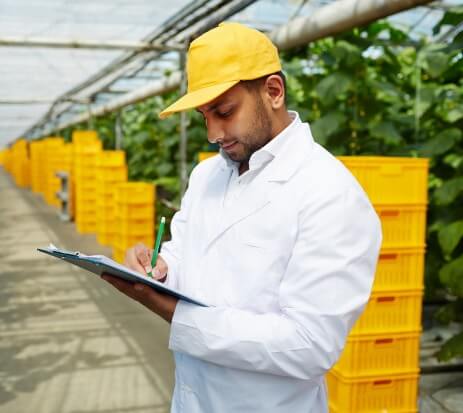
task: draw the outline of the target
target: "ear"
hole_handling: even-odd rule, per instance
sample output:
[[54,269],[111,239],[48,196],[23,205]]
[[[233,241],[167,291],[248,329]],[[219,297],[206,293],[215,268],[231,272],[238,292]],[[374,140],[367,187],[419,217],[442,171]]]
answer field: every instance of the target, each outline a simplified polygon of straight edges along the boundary
[[264,86],[264,92],[269,103],[274,110],[278,110],[285,105],[285,89],[284,84],[282,78],[278,75],[271,75],[266,78]]

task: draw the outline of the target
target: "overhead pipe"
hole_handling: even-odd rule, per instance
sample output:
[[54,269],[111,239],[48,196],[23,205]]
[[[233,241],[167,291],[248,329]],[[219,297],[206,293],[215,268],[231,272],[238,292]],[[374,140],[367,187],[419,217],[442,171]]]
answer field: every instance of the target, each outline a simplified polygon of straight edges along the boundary
[[285,50],[300,46],[322,38],[334,35],[357,26],[361,26],[396,13],[431,2],[433,0],[340,0],[319,9],[309,16],[302,16],[294,19],[288,23],[270,33],[270,37],[280,50]]
[[[327,36],[331,36],[360,25],[364,25],[371,22],[411,8],[429,3],[433,0],[339,0],[317,10],[309,16],[298,17],[273,31],[268,35],[280,51],[300,46]],[[101,116],[119,109],[124,106],[138,102],[149,97],[166,93],[179,87],[181,80],[181,72],[175,72],[165,80],[159,80],[125,95],[107,104],[99,106],[91,110],[91,116]],[[85,113],[59,125],[52,130],[59,130],[86,121],[90,115]]]
[[10,37],[0,37],[0,47],[4,46],[15,47],[22,47],[59,48],[72,49],[72,48],[106,50],[127,50],[139,52],[148,51],[179,51],[183,49],[178,45],[163,44],[156,42],[152,43],[148,42],[109,41],[93,40],[66,40],[46,38],[11,37]]

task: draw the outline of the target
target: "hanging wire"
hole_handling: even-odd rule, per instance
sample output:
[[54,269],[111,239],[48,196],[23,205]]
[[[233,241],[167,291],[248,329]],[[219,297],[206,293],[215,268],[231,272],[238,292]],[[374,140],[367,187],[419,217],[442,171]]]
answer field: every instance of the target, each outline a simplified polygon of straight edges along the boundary
[[289,19],[289,20],[293,20],[294,18],[298,17],[300,13],[304,7],[308,2],[310,0],[302,0],[299,6],[293,14]]

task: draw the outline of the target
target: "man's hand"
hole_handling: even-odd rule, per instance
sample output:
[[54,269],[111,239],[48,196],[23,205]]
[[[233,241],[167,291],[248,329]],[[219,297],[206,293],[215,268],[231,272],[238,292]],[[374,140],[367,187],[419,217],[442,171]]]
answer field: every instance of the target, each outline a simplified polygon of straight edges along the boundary
[[154,250],[147,248],[144,244],[140,243],[135,246],[127,250],[125,257],[124,264],[127,267],[143,274],[147,274],[152,271],[153,278],[159,281],[164,281],[167,275],[168,267],[166,263],[159,254],[157,260],[154,270],[152,269],[151,262],[153,251]]
[[[133,284],[103,273],[102,278],[111,284],[121,292],[131,298],[139,302],[143,305],[163,318],[170,323],[174,313],[178,299],[164,294],[159,293],[153,289],[143,284]],[[151,264],[152,255],[153,251],[141,243],[127,250],[124,262],[125,266],[147,276],[147,273],[151,271],[154,278],[161,282],[165,281],[167,275],[168,269],[167,263],[158,255],[157,261],[154,269],[152,269]]]
[[173,315],[178,301],[179,300],[171,296],[159,293],[150,287],[140,283],[132,284],[115,277],[103,273],[102,278],[111,284],[121,292],[131,298],[137,301],[152,311],[160,316],[169,323],[172,321]]

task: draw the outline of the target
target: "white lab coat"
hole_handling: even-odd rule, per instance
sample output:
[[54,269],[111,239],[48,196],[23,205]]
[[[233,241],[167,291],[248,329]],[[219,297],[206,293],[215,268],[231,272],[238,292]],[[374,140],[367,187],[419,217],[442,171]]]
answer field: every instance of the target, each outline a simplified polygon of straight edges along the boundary
[[314,142],[308,125],[297,120],[278,154],[243,191],[230,212],[223,214],[222,205],[231,169],[220,155],[202,162],[194,169],[180,210],[175,216],[171,226],[172,240],[164,244],[161,253],[168,265],[168,284],[213,306],[206,308],[179,301],[172,321],[169,348],[174,352],[176,367],[172,412],[202,413],[251,412],[280,413],[328,412],[324,375],[338,359],[350,329],[368,301],[371,290],[381,239],[380,222],[365,193],[347,169],[321,146]]

